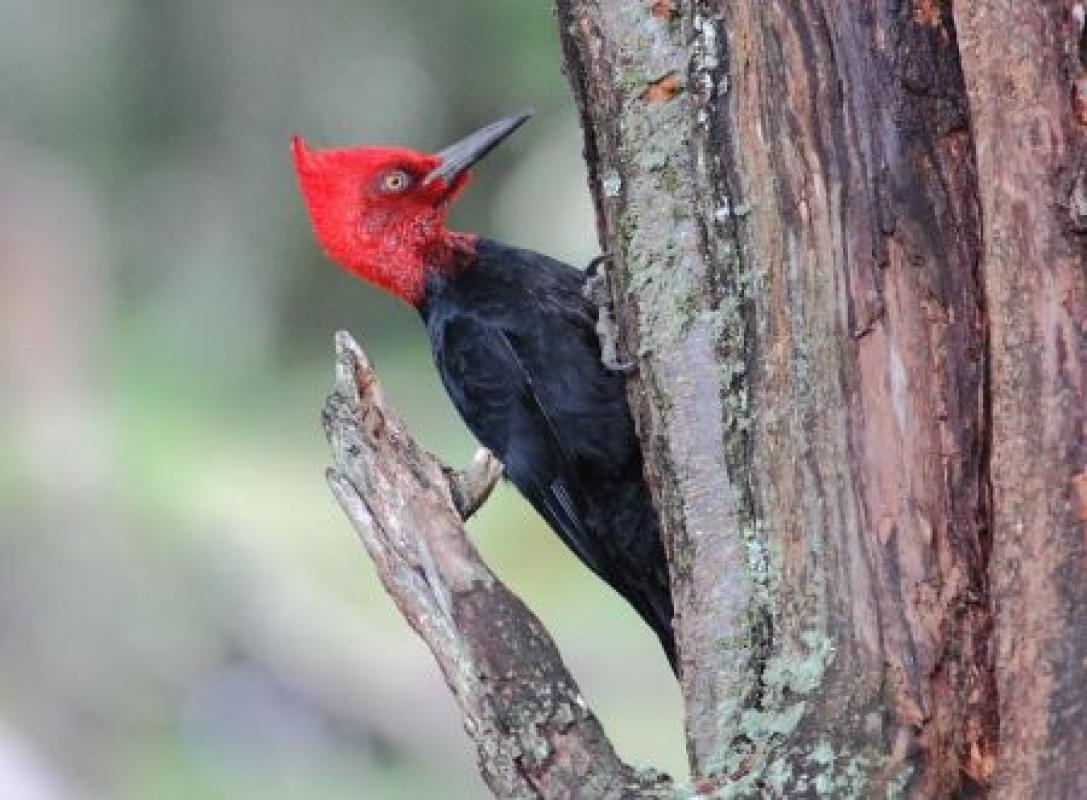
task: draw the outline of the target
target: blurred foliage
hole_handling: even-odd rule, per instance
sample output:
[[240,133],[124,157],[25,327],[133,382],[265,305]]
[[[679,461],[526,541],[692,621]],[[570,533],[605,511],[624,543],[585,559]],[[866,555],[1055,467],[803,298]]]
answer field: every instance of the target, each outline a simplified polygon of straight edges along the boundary
[[[456,225],[584,264],[596,249],[577,130],[549,4],[491,1],[229,0],[0,0],[0,570],[0,798],[468,798],[484,796],[458,716],[429,655],[395,613],[322,481],[327,455],[316,417],[330,382],[331,332],[345,326],[358,335],[418,438],[452,463],[464,462],[474,446],[444,397],[414,312],[348,278],[323,261],[310,239],[286,156],[289,134],[300,131],[316,144],[393,143],[433,150],[501,114],[532,105],[536,119],[490,158],[453,216]],[[504,487],[471,525],[489,561],[546,621],[624,757],[684,772],[678,692],[653,638],[622,603],[577,565],[514,492]]]

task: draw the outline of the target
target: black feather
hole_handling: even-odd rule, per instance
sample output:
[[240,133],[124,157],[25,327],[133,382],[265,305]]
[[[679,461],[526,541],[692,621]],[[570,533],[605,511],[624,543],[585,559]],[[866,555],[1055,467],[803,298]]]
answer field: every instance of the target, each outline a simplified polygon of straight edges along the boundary
[[592,570],[625,597],[656,632],[674,669],[675,651],[668,572],[656,514],[643,479],[641,456],[621,376],[603,366],[595,326],[596,309],[582,296],[583,272],[545,256],[480,239],[474,258],[447,277],[432,277],[420,310],[425,319],[439,373],[451,399],[473,434],[505,464],[506,474],[567,545]]

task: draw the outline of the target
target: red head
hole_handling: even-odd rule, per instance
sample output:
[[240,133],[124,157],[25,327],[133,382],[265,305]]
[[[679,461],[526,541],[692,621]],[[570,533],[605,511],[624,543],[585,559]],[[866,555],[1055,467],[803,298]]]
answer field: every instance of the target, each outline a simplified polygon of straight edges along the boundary
[[446,231],[445,222],[450,202],[464,189],[469,177],[468,169],[528,118],[527,112],[496,122],[435,155],[396,148],[367,147],[311,151],[300,137],[293,137],[292,148],[299,184],[317,240],[327,255],[344,269],[415,305],[422,299],[428,273],[450,265],[455,247],[465,242],[465,237]]

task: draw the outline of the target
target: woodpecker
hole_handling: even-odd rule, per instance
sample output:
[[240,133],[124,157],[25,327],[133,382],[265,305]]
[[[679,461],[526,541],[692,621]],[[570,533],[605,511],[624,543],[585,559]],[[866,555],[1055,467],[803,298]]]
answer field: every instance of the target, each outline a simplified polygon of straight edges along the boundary
[[530,118],[528,111],[496,121],[436,154],[381,147],[315,150],[297,135],[292,141],[294,167],[316,239],[327,256],[341,268],[415,307],[424,321],[438,372],[451,400],[473,435],[504,463],[505,474],[575,555],[628,601],[657,634],[673,669],[677,668],[669,574],[656,513],[645,482],[641,454],[620,370],[604,365],[597,330],[597,309],[586,295],[586,273],[547,256],[445,228],[450,204],[466,189],[470,168]]

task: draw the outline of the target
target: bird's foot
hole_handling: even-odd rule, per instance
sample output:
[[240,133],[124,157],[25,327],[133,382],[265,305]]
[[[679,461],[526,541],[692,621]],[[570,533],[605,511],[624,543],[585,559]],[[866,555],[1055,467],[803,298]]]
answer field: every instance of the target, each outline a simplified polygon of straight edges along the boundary
[[488,449],[480,447],[469,465],[459,472],[445,467],[446,474],[455,506],[462,519],[466,521],[482,506],[503,474],[503,465]]
[[605,253],[593,259],[586,268],[586,278],[582,290],[583,296],[597,308],[598,315],[595,328],[600,343],[602,364],[611,371],[627,374],[635,370],[636,366],[633,362],[624,362],[619,359],[618,328],[614,315],[612,297],[609,285],[608,264],[615,258],[613,253]]
[[[609,251],[593,258],[585,268],[585,273],[592,278],[599,277],[602,271],[601,266],[614,260],[615,254]],[[603,271],[606,271],[606,266]]]

